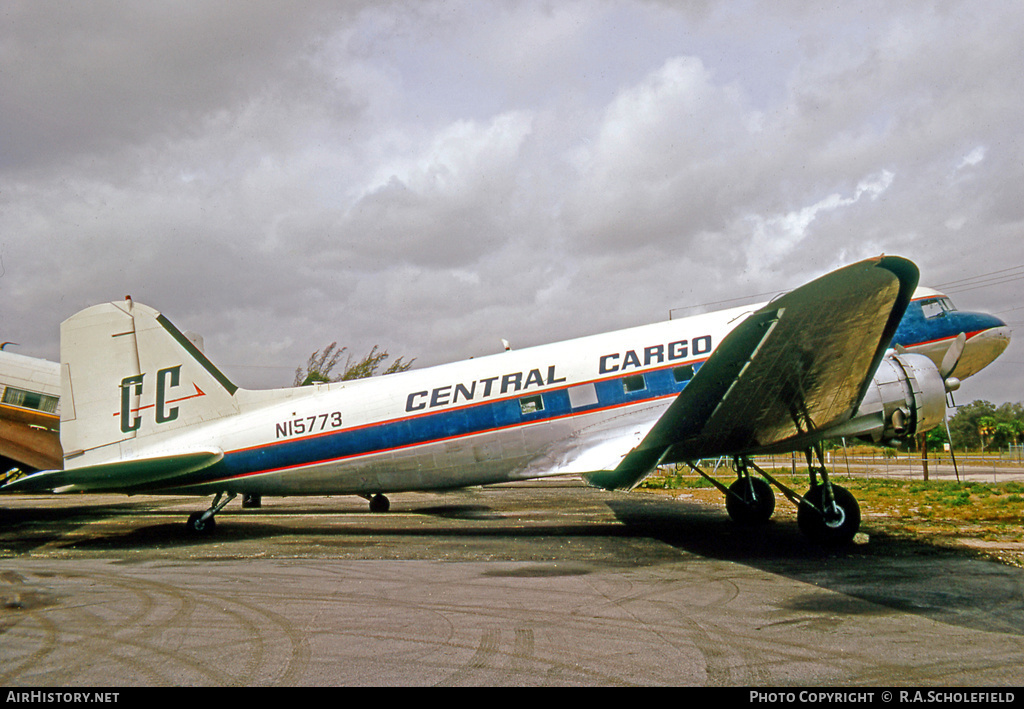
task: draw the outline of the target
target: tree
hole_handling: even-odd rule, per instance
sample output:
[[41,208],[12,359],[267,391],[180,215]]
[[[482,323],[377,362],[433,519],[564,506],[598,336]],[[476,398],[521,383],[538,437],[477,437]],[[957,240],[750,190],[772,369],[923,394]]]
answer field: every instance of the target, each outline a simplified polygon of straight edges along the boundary
[[[332,371],[339,362],[347,347],[338,348],[336,340],[322,350],[313,351],[304,368],[300,367],[296,369],[293,385],[300,386],[365,378],[378,374],[378,370],[390,356],[388,352],[379,350],[378,346],[374,345],[368,354],[360,360],[353,362],[353,356],[349,354],[341,374],[332,376]],[[400,357],[379,374],[385,375],[409,370],[416,359],[405,362],[403,357]]]
[[1024,435],[1024,403],[1005,403],[997,407],[988,401],[976,400],[968,404],[958,407],[956,414],[948,420],[953,442],[956,447],[969,449],[999,447],[1010,445],[1019,445]]
[[956,447],[973,449],[981,446],[982,442],[979,430],[980,418],[985,417],[995,417],[997,412],[993,404],[984,400],[976,400],[968,404],[960,406],[954,416],[949,419],[949,426],[953,443]]
[[925,439],[927,447],[929,451],[943,451],[945,446],[949,441],[946,430],[944,426],[939,426],[926,433]]
[[993,442],[1000,448],[1011,445],[1016,445],[1017,441],[1017,431],[1016,422],[1010,421],[1000,422],[995,425],[995,430],[993,438]]
[[1014,446],[1020,445],[1021,438],[1024,433],[1024,419],[1013,419],[1007,423],[1012,427],[1012,442]]
[[992,436],[996,433],[997,427],[997,419],[993,416],[983,416],[978,419],[977,427],[979,436],[981,440],[981,448],[983,453],[986,446],[991,442]]

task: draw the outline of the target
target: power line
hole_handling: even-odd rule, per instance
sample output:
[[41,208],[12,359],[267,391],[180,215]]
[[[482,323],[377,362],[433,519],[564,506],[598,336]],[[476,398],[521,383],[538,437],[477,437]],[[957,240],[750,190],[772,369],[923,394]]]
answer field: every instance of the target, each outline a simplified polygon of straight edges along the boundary
[[669,309],[670,319],[672,313],[676,311],[700,308],[711,306],[733,303],[738,303],[742,301],[747,301],[764,298],[770,296],[774,297],[787,291],[781,291],[777,290],[768,292],[750,295],[729,299],[673,308]]
[[967,292],[979,289],[1007,284],[1024,279],[1024,274],[1017,277],[993,280],[968,287],[962,287],[942,290],[947,294],[951,294]]
[[940,285],[944,286],[948,286],[976,280],[980,278],[984,278],[995,275],[1018,270],[1024,269],[1024,265],[1019,265],[1017,266],[1011,267],[994,271],[988,273],[948,282]]
[[[965,292],[982,288],[1000,285],[1024,279],[1024,265],[1019,265],[978,275],[946,282],[934,287],[947,295]],[[784,292],[776,290],[757,294],[753,294],[735,298],[677,307],[670,309],[670,319],[672,313],[677,311],[723,305],[774,296]]]
[[947,294],[960,293],[993,286],[1001,285],[1024,279],[1024,264],[1008,268],[1001,269],[980,275],[939,284],[938,288]]

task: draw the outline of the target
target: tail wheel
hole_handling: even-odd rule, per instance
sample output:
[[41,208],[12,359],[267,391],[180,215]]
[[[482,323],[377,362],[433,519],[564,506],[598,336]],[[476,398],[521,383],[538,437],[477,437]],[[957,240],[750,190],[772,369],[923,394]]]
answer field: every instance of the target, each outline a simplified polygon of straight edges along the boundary
[[843,487],[831,484],[834,501],[834,506],[827,502],[824,485],[818,485],[810,489],[798,507],[797,517],[798,525],[802,532],[816,542],[829,546],[840,546],[850,543],[860,527],[861,516],[859,506],[853,495]]
[[206,513],[201,512],[197,512],[190,515],[187,522],[187,526],[190,531],[199,535],[207,535],[213,532],[215,525],[215,520],[212,515],[204,520],[202,516]]
[[734,481],[728,488],[729,492],[726,496],[726,509],[731,518],[738,523],[752,526],[765,524],[769,521],[775,509],[775,499],[773,490],[767,482],[759,478],[751,477],[745,477]]

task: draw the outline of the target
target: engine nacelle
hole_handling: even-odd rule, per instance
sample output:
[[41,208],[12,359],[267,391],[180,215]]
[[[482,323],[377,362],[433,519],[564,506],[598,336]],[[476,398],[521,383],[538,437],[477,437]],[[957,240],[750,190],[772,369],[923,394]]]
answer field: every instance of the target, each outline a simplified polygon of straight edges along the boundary
[[945,416],[947,386],[933,361],[924,355],[890,353],[883,358],[858,410],[852,419],[834,431],[830,431],[829,437],[852,436],[870,436],[875,442],[894,438],[906,438],[929,431],[942,423]]

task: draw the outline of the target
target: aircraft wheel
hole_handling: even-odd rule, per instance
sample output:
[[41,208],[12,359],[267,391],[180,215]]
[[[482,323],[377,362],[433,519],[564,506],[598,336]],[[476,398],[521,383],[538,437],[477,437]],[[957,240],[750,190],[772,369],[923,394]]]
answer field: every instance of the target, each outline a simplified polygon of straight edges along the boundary
[[[859,505],[853,495],[843,487],[833,484],[832,488],[835,501],[835,511],[825,509],[825,494],[823,485],[814,486],[804,497],[810,505],[803,502],[799,505],[797,516],[798,525],[802,532],[816,542],[829,546],[840,546],[850,543],[858,530],[861,519]],[[818,509],[826,510],[824,516]]]
[[261,508],[261,495],[257,494],[250,494],[252,493],[243,495],[242,505],[243,509],[248,509]]
[[189,516],[187,524],[189,530],[194,533],[200,535],[207,535],[213,532],[215,525],[215,520],[213,516],[204,521],[202,517],[204,513],[200,512],[195,512]]
[[735,522],[746,525],[759,525],[767,523],[774,512],[775,506],[775,497],[770,485],[765,481],[759,478],[752,477],[748,480],[740,479],[733,482],[729,488],[730,494],[726,495],[726,508],[729,515]]
[[376,513],[388,512],[390,508],[390,503],[387,497],[382,494],[376,494],[370,500],[370,511]]

